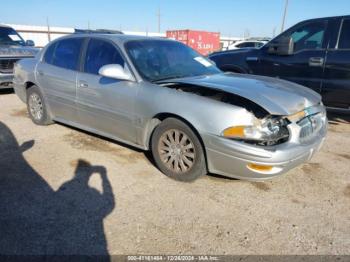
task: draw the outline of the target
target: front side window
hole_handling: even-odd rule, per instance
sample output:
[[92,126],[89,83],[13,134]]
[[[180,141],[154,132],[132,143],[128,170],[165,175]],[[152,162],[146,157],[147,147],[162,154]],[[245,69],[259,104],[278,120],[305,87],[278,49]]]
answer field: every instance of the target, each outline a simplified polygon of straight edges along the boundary
[[0,45],[16,45],[25,46],[25,42],[22,38],[14,29],[7,27],[0,27]]
[[341,29],[341,33],[339,38],[338,49],[350,49],[350,19],[345,19],[347,20],[343,20],[342,28]]
[[[67,39],[61,40],[56,43],[56,47],[54,52],[52,56],[51,63],[52,64],[59,67],[72,70],[77,70],[78,68],[80,55],[80,51],[82,46],[83,40],[82,38],[70,38],[72,39]],[[47,52],[51,51],[48,48]]]
[[325,32],[326,28],[326,22],[322,21],[318,22],[311,22],[303,25],[283,35],[284,36],[289,36],[293,39],[294,45],[294,51],[299,51],[305,49],[321,49],[322,47]]
[[84,72],[92,74],[98,74],[99,69],[105,65],[112,64],[118,64],[123,67],[125,66],[125,62],[117,49],[112,44],[102,40],[96,39],[90,39],[87,50],[86,55],[84,66]]
[[126,47],[128,54],[133,62],[140,75],[150,81],[157,81],[174,78],[178,78],[191,76],[208,75],[219,73],[221,72],[215,65],[205,58],[200,55],[192,49],[180,42],[168,40],[135,40],[126,43]]

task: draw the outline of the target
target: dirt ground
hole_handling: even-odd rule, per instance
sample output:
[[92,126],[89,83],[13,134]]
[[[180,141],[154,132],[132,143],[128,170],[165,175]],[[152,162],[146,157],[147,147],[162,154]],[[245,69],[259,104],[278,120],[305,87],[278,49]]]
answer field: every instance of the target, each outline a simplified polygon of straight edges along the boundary
[[1,92],[0,100],[0,254],[216,254],[350,254],[350,115],[330,115],[330,125],[326,142],[322,149],[310,162],[291,171],[285,175],[266,182],[256,183],[230,179],[210,175],[191,183],[176,182],[162,175],[153,164],[149,155],[135,149],[59,124],[44,127],[34,125],[27,116],[25,105],[11,92]]

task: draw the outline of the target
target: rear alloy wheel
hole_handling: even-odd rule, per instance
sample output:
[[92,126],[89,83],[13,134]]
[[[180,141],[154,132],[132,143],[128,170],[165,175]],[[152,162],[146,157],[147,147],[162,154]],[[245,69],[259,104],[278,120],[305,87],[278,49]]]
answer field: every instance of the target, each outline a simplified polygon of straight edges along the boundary
[[39,88],[37,86],[33,86],[28,89],[27,94],[27,109],[30,117],[35,124],[42,125],[48,125],[53,123],[53,122],[48,114],[47,108],[45,104],[44,100]]
[[28,101],[28,105],[30,113],[30,114],[36,121],[40,121],[43,117],[44,113],[43,107],[43,103],[39,95],[35,93],[33,93],[29,96]]
[[201,143],[197,137],[191,129],[181,121],[174,118],[168,118],[161,123],[154,132],[152,139],[152,151],[155,161],[162,172],[166,175],[176,180],[183,181],[192,181],[204,174],[206,174],[206,168],[205,159]]

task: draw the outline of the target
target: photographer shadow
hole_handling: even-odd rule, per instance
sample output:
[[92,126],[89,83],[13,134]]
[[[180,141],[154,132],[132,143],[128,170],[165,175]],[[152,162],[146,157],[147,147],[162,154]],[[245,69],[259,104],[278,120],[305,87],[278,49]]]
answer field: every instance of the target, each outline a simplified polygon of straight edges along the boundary
[[[102,166],[95,166],[83,160],[79,160],[72,179],[64,184],[56,191],[33,169],[23,156],[23,153],[33,147],[35,141],[29,141],[19,145],[11,131],[4,123],[0,122],[0,255],[69,255],[98,256],[103,260],[109,260],[107,245],[103,224],[104,218],[115,208],[115,199],[110,182],[107,177],[107,170]],[[89,186],[89,179],[96,174],[101,178],[101,192]]]
[[[49,238],[48,253],[62,255],[79,254],[83,255],[90,254],[108,255],[107,245],[103,225],[103,220],[107,215],[113,211],[115,205],[113,192],[107,177],[107,173],[105,168],[101,166],[93,166],[89,163],[83,160],[79,160],[75,171],[75,175],[73,179],[63,184],[55,193],[55,202],[52,208],[53,220],[51,234]],[[89,180],[94,173],[100,176],[102,187],[102,193],[94,188],[89,186]]]

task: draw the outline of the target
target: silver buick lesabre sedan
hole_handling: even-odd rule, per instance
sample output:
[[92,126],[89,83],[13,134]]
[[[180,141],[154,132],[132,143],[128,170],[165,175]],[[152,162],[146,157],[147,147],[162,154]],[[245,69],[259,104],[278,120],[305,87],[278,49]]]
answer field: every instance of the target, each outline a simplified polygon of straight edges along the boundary
[[79,34],[61,38],[52,42],[34,58],[22,60],[15,65],[15,93],[26,103],[30,117],[37,125],[47,125],[57,121],[146,150],[151,150],[156,164],[165,175],[180,181],[191,181],[209,172],[240,179],[263,180],[286,172],[310,159],[320,147],[325,138],[327,126],[326,114],[320,95],[302,86],[282,80],[258,76],[222,73],[212,62],[181,43],[171,40],[123,35]]

